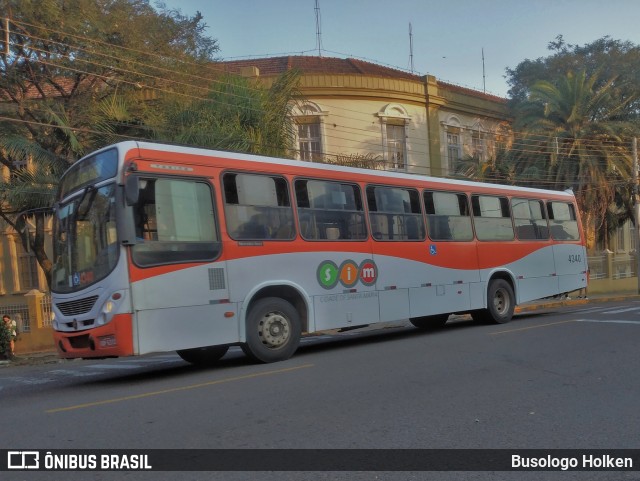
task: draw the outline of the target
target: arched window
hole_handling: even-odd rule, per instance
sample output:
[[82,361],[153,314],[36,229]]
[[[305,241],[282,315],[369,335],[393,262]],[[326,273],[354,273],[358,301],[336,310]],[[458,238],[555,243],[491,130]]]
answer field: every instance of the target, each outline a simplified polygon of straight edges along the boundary
[[398,104],[388,104],[376,114],[381,120],[383,151],[386,167],[396,170],[407,170],[408,161],[407,148],[407,128],[410,118],[405,108]]
[[297,159],[309,161],[321,160],[324,152],[324,126],[323,117],[329,113],[323,110],[316,104],[312,102],[306,102],[301,105],[294,108],[293,113],[295,123],[298,148]]

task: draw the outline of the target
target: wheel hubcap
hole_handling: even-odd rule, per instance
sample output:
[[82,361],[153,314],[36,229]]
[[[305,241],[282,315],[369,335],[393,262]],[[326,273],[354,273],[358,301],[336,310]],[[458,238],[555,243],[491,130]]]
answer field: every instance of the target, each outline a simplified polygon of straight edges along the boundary
[[494,299],[494,305],[495,311],[501,315],[505,314],[509,308],[509,299],[506,293],[503,289],[498,289],[495,294]]
[[279,348],[287,342],[290,336],[290,325],[288,319],[278,312],[272,312],[265,315],[259,326],[259,334],[263,344],[270,348]]

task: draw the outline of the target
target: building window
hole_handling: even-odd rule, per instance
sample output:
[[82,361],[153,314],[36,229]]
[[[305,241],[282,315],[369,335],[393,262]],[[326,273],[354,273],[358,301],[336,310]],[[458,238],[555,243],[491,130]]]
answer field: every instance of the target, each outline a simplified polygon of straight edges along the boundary
[[481,161],[484,161],[485,155],[485,147],[484,140],[479,132],[473,132],[472,134],[471,155]]
[[38,288],[38,267],[37,260],[34,254],[25,250],[20,239],[16,239],[16,251],[18,263],[19,285],[19,290],[29,290]]
[[406,170],[405,155],[405,125],[387,124],[386,127],[386,149],[387,159],[389,166],[396,170]]
[[306,102],[301,105],[298,105],[293,108],[292,113],[295,122],[298,147],[298,159],[308,161],[322,161],[325,152],[324,141],[324,125],[323,121],[324,117],[328,115],[328,111],[324,111],[316,104],[312,102]]
[[447,132],[447,152],[449,163],[450,169],[452,173],[456,173],[459,167],[460,162],[462,155],[461,156],[462,150],[460,139],[460,136],[458,132]]
[[300,160],[311,161],[315,161],[320,160],[322,155],[321,130],[319,121],[312,123],[298,123],[298,132],[299,154]]
[[387,169],[400,170],[407,170],[408,164],[407,137],[407,126],[410,121],[410,117],[404,107],[398,104],[388,104],[376,114],[380,118],[382,130],[382,145],[385,164]]

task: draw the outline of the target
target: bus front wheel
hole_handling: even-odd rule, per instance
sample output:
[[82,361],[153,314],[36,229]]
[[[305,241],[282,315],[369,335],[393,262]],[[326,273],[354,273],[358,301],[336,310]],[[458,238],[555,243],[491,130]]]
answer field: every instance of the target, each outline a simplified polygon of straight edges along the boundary
[[225,355],[229,348],[228,346],[207,346],[209,347],[194,348],[192,349],[178,350],[177,353],[183,360],[196,365],[209,365],[214,364]]
[[474,320],[482,322],[487,322],[499,324],[507,323],[511,320],[515,306],[515,297],[512,286],[505,279],[495,279],[490,282],[487,294],[487,309],[478,310],[471,313]]
[[247,316],[246,333],[246,343],[242,345],[242,349],[247,356],[254,361],[266,363],[285,360],[291,357],[297,349],[301,335],[301,325],[299,313],[290,303],[282,299],[274,297],[269,297],[257,301],[251,308]]

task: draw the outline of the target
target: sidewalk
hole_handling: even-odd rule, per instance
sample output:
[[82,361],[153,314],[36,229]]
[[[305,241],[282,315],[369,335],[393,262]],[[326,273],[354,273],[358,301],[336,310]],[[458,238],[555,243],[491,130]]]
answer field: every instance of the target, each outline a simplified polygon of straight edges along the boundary
[[[544,299],[525,303],[516,307],[515,314],[539,310],[559,308],[560,307],[586,305],[586,304],[608,302],[616,302],[635,299],[640,299],[639,293],[623,293],[605,294],[590,296],[586,299],[575,298],[575,297],[560,299]],[[13,361],[0,360],[0,368],[13,366],[52,364],[62,363],[69,361],[59,358],[55,350],[47,351],[21,354],[15,357]]]
[[0,359],[0,368],[4,367],[30,365],[55,364],[65,362],[63,359],[59,358],[57,353],[54,349],[50,351],[46,351],[20,354],[15,356],[12,361]]

